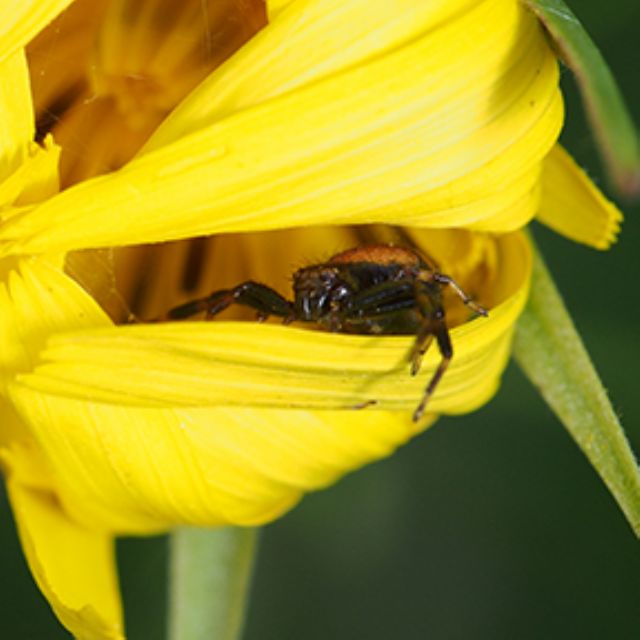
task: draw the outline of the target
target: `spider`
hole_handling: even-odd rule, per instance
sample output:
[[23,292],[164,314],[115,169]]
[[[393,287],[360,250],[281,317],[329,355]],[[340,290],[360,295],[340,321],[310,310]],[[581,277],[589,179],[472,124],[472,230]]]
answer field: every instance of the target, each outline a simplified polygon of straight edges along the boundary
[[300,268],[293,275],[293,302],[266,285],[250,280],[229,289],[218,290],[205,297],[193,300],[172,309],[162,318],[169,320],[184,319],[203,312],[208,320],[234,303],[247,306],[257,310],[259,321],[271,315],[282,317],[285,324],[294,321],[313,322],[330,331],[357,334],[415,334],[415,341],[408,355],[412,376],[418,373],[422,359],[432,340],[436,339],[441,356],[441,361],[425,389],[423,396],[413,414],[413,421],[419,421],[429,400],[450,363],[453,353],[442,301],[442,286],[450,286],[471,310],[486,317],[487,311],[471,299],[452,278],[435,270],[415,250],[393,245],[372,244],[353,248],[334,255],[329,261]]

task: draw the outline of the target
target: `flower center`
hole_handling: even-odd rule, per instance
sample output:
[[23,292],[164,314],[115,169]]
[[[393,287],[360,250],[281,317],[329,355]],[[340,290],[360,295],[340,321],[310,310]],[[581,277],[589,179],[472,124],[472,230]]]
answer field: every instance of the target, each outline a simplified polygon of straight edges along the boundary
[[134,155],[166,115],[204,78],[266,24],[266,13],[263,0],[182,0],[77,0],[31,43],[28,50],[37,118],[39,139],[51,131],[62,149],[61,184],[65,187],[79,181],[120,167]]

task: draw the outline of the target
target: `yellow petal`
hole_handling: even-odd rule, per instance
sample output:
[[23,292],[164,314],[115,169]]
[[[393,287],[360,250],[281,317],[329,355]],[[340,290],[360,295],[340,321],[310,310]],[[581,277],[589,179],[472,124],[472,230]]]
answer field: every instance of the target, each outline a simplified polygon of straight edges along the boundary
[[0,208],[5,208],[0,215],[0,220],[7,220],[14,215],[18,215],[23,209],[19,207],[41,201],[57,192],[59,187],[58,176],[58,166],[61,148],[54,144],[52,139],[49,135],[45,140],[43,147],[35,143],[28,145],[27,155],[13,173],[0,183]]
[[221,232],[258,230],[327,223],[402,222],[416,226],[460,226],[503,231],[517,228],[529,220],[538,208],[537,182],[542,159],[555,140],[562,120],[561,101],[557,86],[557,65],[535,18],[512,0],[485,0],[435,28],[382,54],[251,107],[236,112],[173,143],[143,155],[118,172],[68,189],[28,214],[13,217],[0,231],[0,238],[8,243],[4,251],[36,251],[137,243]]
[[[0,433],[0,456],[8,476],[7,485],[24,551],[35,579],[60,620],[78,638],[90,640],[123,638],[112,539],[107,534],[88,529],[71,520],[60,504],[55,477],[33,431],[16,415],[13,407],[3,399],[0,403],[2,426]],[[1,262],[0,309],[0,389],[3,393],[17,371],[33,367],[44,342],[51,333],[75,327],[104,325],[108,321],[95,302],[61,271],[61,259],[57,257],[40,257]]]
[[616,239],[623,216],[615,204],[608,200],[570,156],[560,145],[556,145],[545,161],[542,177],[542,197],[537,219],[556,231],[572,240],[600,249],[608,249]]
[[72,0],[4,0],[0,5],[0,61],[22,48],[59,13],[70,4]]
[[[376,401],[381,408],[409,410],[418,402],[424,387],[439,361],[439,356],[434,350],[425,358],[422,375],[411,379],[404,357],[412,344],[412,338],[378,338],[323,334],[311,337],[305,329],[218,322],[212,325],[186,323],[159,327],[125,327],[52,338],[51,347],[42,354],[46,361],[31,374],[19,377],[20,383],[38,391],[107,402],[157,407],[231,404],[246,405],[248,397],[257,406],[325,408],[351,408],[370,400]],[[491,320],[477,322],[451,332],[457,354],[430,405],[438,413],[468,411],[481,405],[492,395],[508,354],[512,325],[524,302],[522,295],[492,310]]]
[[[417,403],[441,356],[434,349],[427,353],[420,376],[409,377],[406,355],[412,343],[412,337],[381,337],[334,334],[282,326],[240,322],[198,322],[113,327],[105,330],[78,331],[52,337],[33,371],[17,377],[20,384],[40,392],[112,403],[160,407],[183,406],[246,405],[327,409],[348,409],[373,399],[378,409],[410,411]],[[510,234],[496,240],[498,259],[495,279],[487,283],[487,299],[482,291],[478,299],[491,307],[489,319],[479,318],[451,330],[455,356],[429,407],[435,413],[457,413],[481,406],[495,391],[507,359],[514,324],[526,300],[530,267],[529,246],[521,234]]]
[[3,282],[0,282],[0,378],[0,391],[17,372],[32,368],[37,361],[42,347],[50,335],[60,331],[83,327],[99,327],[109,324],[108,319],[95,302],[81,287],[62,272],[60,259],[42,257],[21,260],[2,265]]
[[147,409],[88,402],[16,388],[13,397],[24,419],[31,424],[55,469],[60,487],[59,494],[66,509],[79,519],[118,533],[150,533],[183,523],[202,525],[234,524],[253,525],[271,521],[297,503],[303,493],[326,486],[348,471],[390,454],[419,430],[408,415],[388,412],[311,412],[296,410],[224,408]]
[[[405,359],[412,337],[347,336],[250,322],[156,324],[70,332],[53,336],[30,372],[16,375],[7,395],[51,464],[59,498],[65,510],[77,519],[116,533],[158,531],[178,523],[203,524],[255,524],[272,520],[295,504],[304,492],[325,486],[350,470],[388,454],[428,424],[415,425],[410,417],[440,356],[428,353],[419,377],[411,379]],[[462,412],[478,406],[494,393],[507,358],[514,322],[526,299],[530,267],[530,250],[523,234],[474,239],[457,231],[458,243],[450,248],[443,231],[441,244],[432,234],[430,245],[439,260],[465,258],[473,265],[486,252],[480,300],[491,307],[490,318],[474,320],[453,328],[454,360],[429,407],[430,412]],[[361,408],[370,399],[378,404]]]
[[[145,146],[146,151],[163,146],[212,123],[229,114],[351,67],[438,29],[442,23],[457,13],[469,10],[470,0],[420,2],[416,0],[401,0],[391,3],[386,0],[307,0],[300,2],[283,2],[269,8],[271,22],[245,46],[197,87],[168,117]],[[431,70],[426,64],[422,74]],[[283,52],[283,42],[288,53]],[[286,13],[279,15],[286,8]]]
[[28,463],[16,455],[3,461],[10,467],[7,488],[23,549],[34,578],[62,624],[79,640],[115,640],[123,638],[121,609],[117,581],[112,537],[83,527],[69,518],[52,492],[31,487],[21,482],[21,466]]
[[267,14],[270,21],[274,20],[278,13],[279,13],[294,1],[292,0],[267,0],[266,4],[267,6]]
[[0,62],[0,181],[4,180],[18,168],[27,156],[29,147],[32,143],[34,132],[34,118],[32,105],[28,70],[23,49],[17,51]]
[[0,158],[0,222],[5,223],[12,215],[16,215],[21,211],[20,207],[45,199],[58,191],[58,165],[60,150],[49,136],[44,140],[42,146],[34,142],[34,117],[29,76],[24,51],[20,49],[0,62]]

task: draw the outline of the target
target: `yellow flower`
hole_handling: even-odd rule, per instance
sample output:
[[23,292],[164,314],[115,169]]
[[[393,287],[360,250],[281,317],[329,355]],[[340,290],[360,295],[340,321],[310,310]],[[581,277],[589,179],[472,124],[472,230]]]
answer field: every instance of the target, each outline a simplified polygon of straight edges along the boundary
[[[46,2],[0,9],[0,23],[12,27],[0,33],[0,120],[4,126],[0,156],[0,268],[2,425],[0,452],[22,542],[35,578],[63,624],[79,638],[120,638],[123,634],[112,547],[115,534],[158,532],[179,524],[259,524],[279,516],[309,491],[329,484],[348,471],[391,452],[440,414],[470,411],[491,398],[507,360],[514,324],[526,301],[530,273],[530,248],[520,228],[535,216],[579,241],[605,248],[615,236],[619,215],[555,143],[563,120],[557,63],[535,18],[513,0],[447,1],[296,0],[269,4],[270,24],[210,74],[210,69],[261,25],[258,1],[236,22],[241,28],[216,44],[207,36],[205,61],[193,62],[202,34],[218,33],[210,24],[195,32],[200,14],[189,5],[165,5],[164,32],[156,33],[158,0],[104,2],[80,0],[28,46],[36,108],[34,117],[24,47],[67,3]],[[369,233],[382,240],[399,232],[380,224],[404,226],[403,236],[427,252],[490,310],[490,318],[468,321],[461,306],[449,313],[456,356],[429,408],[430,418],[416,427],[410,414],[439,356],[428,353],[420,377],[410,378],[404,359],[413,338],[330,335],[295,327],[239,322],[115,325],[126,317],[111,304],[120,296],[142,317],[151,318],[180,301],[253,276],[287,293],[289,274],[297,267],[358,243]],[[164,245],[86,253],[77,250],[120,247],[163,241]],[[178,240],[222,233],[192,245]],[[60,150],[63,190],[56,194]],[[226,24],[225,15],[210,12],[214,24]],[[107,279],[100,279],[100,259],[108,263]],[[32,143],[36,118],[42,146]],[[179,107],[172,107],[204,77]],[[377,406],[354,410],[371,398]]]

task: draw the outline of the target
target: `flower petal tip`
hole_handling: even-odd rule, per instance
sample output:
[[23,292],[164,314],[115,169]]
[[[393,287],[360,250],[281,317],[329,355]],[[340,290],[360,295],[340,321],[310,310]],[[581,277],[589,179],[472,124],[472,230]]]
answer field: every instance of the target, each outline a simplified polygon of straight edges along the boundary
[[600,250],[606,250],[616,242],[624,215],[614,203],[605,196],[573,159],[560,145],[556,145],[545,160],[542,177],[542,196],[537,219],[552,229],[572,240]]

